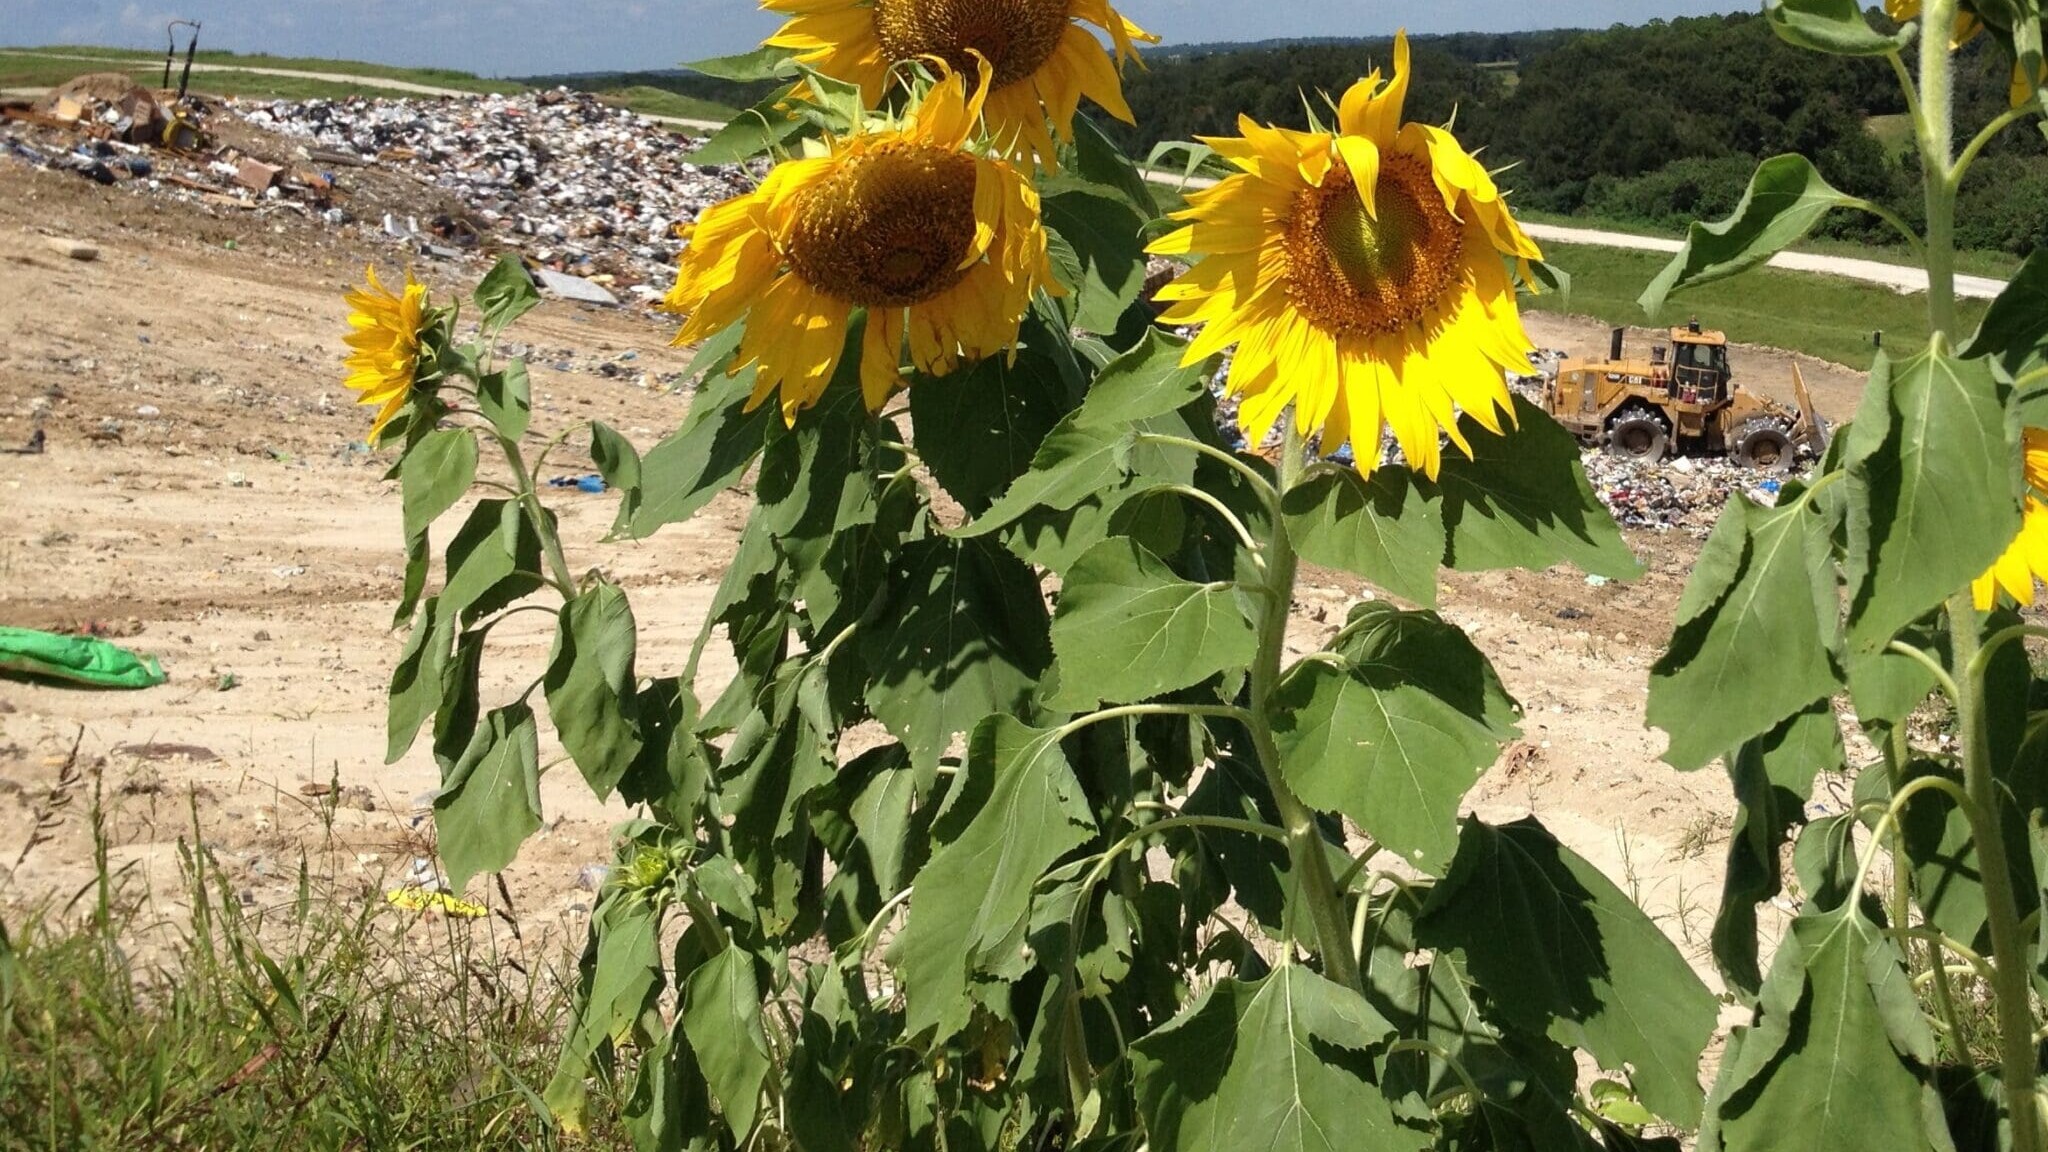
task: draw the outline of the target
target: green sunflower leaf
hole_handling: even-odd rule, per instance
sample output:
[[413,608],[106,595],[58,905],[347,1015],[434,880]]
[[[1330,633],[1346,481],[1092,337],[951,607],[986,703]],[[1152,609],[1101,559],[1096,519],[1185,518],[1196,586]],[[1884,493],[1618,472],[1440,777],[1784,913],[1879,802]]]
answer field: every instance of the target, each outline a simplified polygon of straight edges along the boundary
[[1879,356],[1859,419],[1850,428],[1846,459],[1852,482],[1850,635],[1859,651],[1883,650],[1898,633],[1990,568],[2021,528],[2020,454],[2008,428],[2006,393],[1988,360],[1958,360],[1928,351],[1898,364]]
[[1950,1144],[1928,1134],[1946,1131],[1939,1102],[1919,1069],[1934,1062],[1935,1046],[1894,944],[1862,914],[1858,900],[1847,900],[1832,912],[1799,916],[1781,941],[1752,1026],[1738,1029],[1725,1054],[1700,1142],[1702,1152],[1726,1152],[1765,1147],[1946,1152]]
[[641,461],[641,483],[637,492],[628,495],[633,512],[622,534],[633,539],[647,538],[664,526],[689,520],[721,491],[736,481],[762,452],[777,408],[768,402],[750,412],[746,408],[756,379],[751,367],[734,376],[713,373],[698,392],[680,429],[650,450]]
[[412,746],[425,722],[438,711],[443,691],[443,669],[448,662],[455,635],[456,613],[437,597],[427,599],[392,674],[387,701],[387,763],[396,763]]
[[907,996],[906,1033],[915,1036],[936,1028],[938,1041],[950,1038],[969,1022],[968,990],[974,973],[1023,946],[1036,882],[1057,860],[1089,839],[1096,827],[1081,787],[1061,749],[1058,730],[1033,729],[1007,716],[992,716],[970,736],[966,766],[933,832],[939,845],[915,879],[908,921],[888,955],[902,975]]
[[1226,582],[1199,584],[1180,579],[1164,562],[1130,538],[1108,538],[1084,554],[1066,574],[1051,629],[1052,646],[1059,662],[1063,701],[1131,703],[1190,687],[1217,673],[1248,666],[1257,654],[1256,630],[1240,606],[1236,585]]
[[1681,770],[1696,770],[1747,740],[1762,736],[1815,700],[1833,693],[1840,683],[1834,656],[1838,626],[1828,517],[1789,485],[1778,508],[1759,508],[1740,495],[1732,498],[1701,554],[1680,603],[1677,630],[1666,653],[1652,669],[1647,720],[1672,736],[1665,760]]
[[1474,454],[1470,460],[1457,451],[1446,451],[1437,483],[1449,545],[1446,562],[1456,570],[1468,572],[1507,569],[1541,570],[1563,562],[1608,579],[1627,580],[1641,576],[1642,569],[1586,478],[1577,441],[1538,407],[1519,397],[1514,400],[1513,423],[1503,435],[1489,432],[1467,415],[1460,423]]
[[538,733],[534,713],[522,703],[492,712],[477,731],[434,803],[438,849],[447,867],[450,890],[460,894],[474,875],[502,870],[515,859],[521,843],[541,827]]
[[753,1131],[767,1078],[773,1067],[762,1017],[762,995],[756,978],[754,957],[731,946],[691,973],[684,983],[681,1025],[731,1133],[742,1140]]
[[972,516],[980,515],[1031,466],[1036,452],[1069,410],[1057,368],[1034,350],[1023,350],[1014,361],[994,356],[943,380],[921,380],[908,391],[913,433],[921,458],[941,485]]
[[[1859,203],[1831,186],[1804,156],[1787,155],[1765,160],[1757,170],[1745,194],[1730,217],[1716,224],[1692,223],[1685,246],[1638,300],[1645,313],[1654,318],[1661,312],[1670,294],[1739,274],[1760,265],[1785,248],[1805,237],[1831,210]],[[1854,7],[1852,0],[1815,0],[1819,3]]]
[[2015,378],[2048,347],[2048,249],[2037,248],[1990,306],[1969,346],[1961,354],[1966,359],[1993,357]]
[[1746,742],[1727,763],[1738,807],[1729,841],[1721,904],[1710,939],[1716,963],[1732,991],[1753,1002],[1764,980],[1759,964],[1757,907],[1783,891],[1782,852],[1792,832],[1806,822],[1805,807],[1817,776],[1824,771],[1839,771],[1847,764],[1843,740],[1830,700],[1820,700],[1763,737]]
[[914,763],[925,772],[933,771],[953,737],[993,714],[1016,714],[1023,709],[1051,659],[1047,614],[1034,572],[992,541],[939,539],[912,542],[898,555],[885,602],[876,618],[861,631],[861,652],[873,672],[866,698],[876,717],[909,749]]
[[1350,470],[1327,470],[1287,494],[1284,505],[1288,533],[1302,556],[1313,563],[1347,571],[1400,598],[1426,606],[1436,605],[1437,573],[1448,544],[1441,503],[1424,494],[1412,473],[1402,469],[1381,468],[1368,479]]
[[526,360],[514,358],[500,371],[481,375],[478,391],[479,409],[501,435],[516,442],[524,436],[530,424],[531,414],[531,384]]
[[1445,880],[1432,890],[1415,932],[1421,946],[1458,955],[1499,1020],[1589,1052],[1607,1068],[1631,1067],[1643,1104],[1681,1128],[1698,1124],[1703,1102],[1695,1071],[1718,1018],[1715,1000],[1662,930],[1596,868],[1564,847],[1534,818],[1499,827],[1468,819],[1457,855]]
[[475,434],[465,428],[433,431],[405,454],[400,469],[404,531],[408,539],[417,538],[467,494],[476,477],[479,455]]
[[1909,27],[1890,35],[1881,34],[1869,24],[1857,0],[1765,0],[1765,14],[1773,29],[1781,39],[1796,46],[1829,54],[1851,56],[1882,56],[1903,50],[1911,43],[1913,34]]
[[474,298],[482,312],[483,329],[488,334],[501,332],[540,303],[540,297],[532,278],[517,255],[508,254],[501,257],[475,289]]
[[1072,251],[1073,263],[1061,269],[1068,290],[1077,296],[1075,322],[1081,329],[1101,334],[1115,333],[1126,309],[1138,299],[1146,279],[1147,259],[1143,249],[1144,220],[1113,190],[1079,187],[1045,196],[1042,204],[1046,227],[1061,238]]
[[1158,1152],[1342,1152],[1365,1148],[1388,1152],[1425,1148],[1430,1142],[1424,1133],[1401,1123],[1373,1077],[1372,1050],[1392,1039],[1393,1028],[1362,996],[1296,964],[1252,984],[1227,979],[1212,987],[1169,1024],[1131,1046],[1131,1063],[1150,1146]]
[[634,670],[638,629],[625,593],[614,585],[601,582],[567,603],[560,614],[552,659],[543,677],[551,718],[560,739],[598,799],[608,799],[642,754],[643,742],[638,729],[637,680]]
[[1500,744],[1486,726],[1409,679],[1398,667],[1386,664],[1312,661],[1297,666],[1281,684],[1271,717],[1283,775],[1303,800],[1316,809],[1338,811],[1351,818],[1379,844],[1401,856],[1404,862],[1428,874],[1441,874],[1458,848],[1457,817],[1464,796],[1498,755]]

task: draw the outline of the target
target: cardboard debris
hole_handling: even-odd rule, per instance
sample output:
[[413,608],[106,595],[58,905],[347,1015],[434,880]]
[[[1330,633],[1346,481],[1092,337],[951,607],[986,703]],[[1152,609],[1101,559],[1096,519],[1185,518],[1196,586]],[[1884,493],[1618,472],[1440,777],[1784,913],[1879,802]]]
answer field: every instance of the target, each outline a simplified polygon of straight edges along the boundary
[[277,184],[284,171],[281,167],[268,164],[252,158],[244,158],[237,169],[235,178],[237,183],[258,193],[265,192]]
[[83,262],[89,262],[97,260],[100,254],[99,248],[88,242],[51,236],[46,242],[51,249],[71,259]]

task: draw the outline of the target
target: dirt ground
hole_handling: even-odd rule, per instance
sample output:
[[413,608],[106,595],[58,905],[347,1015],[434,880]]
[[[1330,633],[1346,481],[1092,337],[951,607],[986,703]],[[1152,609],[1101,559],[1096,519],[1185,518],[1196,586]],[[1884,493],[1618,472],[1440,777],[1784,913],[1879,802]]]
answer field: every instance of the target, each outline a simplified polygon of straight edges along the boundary
[[[171,682],[150,692],[105,695],[0,680],[0,870],[0,907],[67,899],[91,878],[90,782],[103,780],[114,863],[158,890],[176,891],[178,841],[202,836],[250,903],[283,899],[305,853],[333,860],[367,892],[397,884],[433,842],[424,807],[440,779],[426,748],[384,765],[384,687],[404,638],[387,630],[403,564],[397,495],[360,443],[367,422],[340,384],[345,289],[372,258],[390,270],[398,254],[310,221],[165,202],[0,160],[0,448],[22,444],[38,421],[48,434],[46,455],[0,455],[0,623],[46,629],[96,628],[162,660]],[[1641,725],[1646,683],[1698,545],[1677,533],[1631,537],[1650,572],[1635,584],[1596,586],[1568,571],[1450,577],[1443,611],[1473,634],[1527,710],[1526,739],[1479,786],[1474,809],[1491,821],[1533,813],[1645,903],[1702,968],[1732,803],[1719,773],[1680,775],[1657,761],[1663,739]],[[645,384],[686,364],[660,318],[550,302],[514,333],[542,350],[534,359],[537,431],[601,417],[645,449],[680,421],[686,399]],[[680,666],[743,520],[745,496],[728,493],[695,521],[638,544],[601,544],[613,501],[570,492],[557,497],[574,566],[601,565],[629,591],[643,628],[639,669],[647,676]],[[504,878],[524,920],[578,934],[592,898],[578,874],[608,858],[608,829],[627,812],[598,804],[566,769],[543,781],[547,825]],[[499,630],[486,691],[517,692],[546,660],[548,634],[513,624]],[[1331,635],[1358,589],[1345,578],[1314,573],[1303,588],[1297,623],[1302,649]],[[1537,343],[1592,354],[1607,343],[1598,325],[1535,317]],[[1805,362],[1826,413],[1846,419],[1861,382],[1854,374]],[[1756,387],[1789,378],[1785,354],[1739,348],[1735,366]],[[417,270],[441,294],[466,289],[483,268],[424,263]],[[49,247],[51,235],[98,244],[98,260],[75,262]],[[50,799],[75,740],[81,783]],[[557,476],[589,470],[564,450]],[[702,687],[714,691],[724,670],[708,663]]]

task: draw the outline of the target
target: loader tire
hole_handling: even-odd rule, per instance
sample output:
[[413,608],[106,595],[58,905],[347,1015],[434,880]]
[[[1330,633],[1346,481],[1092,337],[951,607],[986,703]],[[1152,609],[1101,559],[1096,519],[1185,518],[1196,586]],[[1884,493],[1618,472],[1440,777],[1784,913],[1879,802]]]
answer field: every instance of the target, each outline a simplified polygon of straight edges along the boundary
[[1745,467],[1767,472],[1782,473],[1790,470],[1794,464],[1795,452],[1789,430],[1782,421],[1765,417],[1757,417],[1746,421],[1737,428],[1732,444],[1732,457]]
[[1622,415],[1610,426],[1605,448],[1609,455],[1652,463],[1662,460],[1666,455],[1669,444],[1669,433],[1663,422],[1654,416],[1639,411]]

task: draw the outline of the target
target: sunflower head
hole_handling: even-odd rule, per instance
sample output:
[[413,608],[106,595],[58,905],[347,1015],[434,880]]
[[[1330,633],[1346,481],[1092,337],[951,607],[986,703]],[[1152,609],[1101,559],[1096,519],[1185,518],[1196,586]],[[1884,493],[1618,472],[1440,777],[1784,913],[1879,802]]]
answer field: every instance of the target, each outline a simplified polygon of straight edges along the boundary
[[[869,107],[879,104],[895,65],[928,58],[943,61],[956,73],[971,74],[983,59],[991,66],[990,88],[985,111],[993,135],[1050,166],[1057,151],[1053,136],[1069,141],[1078,104],[1085,96],[1127,123],[1133,118],[1122,94],[1118,68],[1135,55],[1135,41],[1157,42],[1156,38],[1123,17],[1105,0],[764,0],[763,7],[791,17],[766,44],[795,50],[799,60],[832,77],[858,84]],[[1087,24],[1108,32],[1116,56],[1113,62]]]
[[1512,412],[1503,371],[1525,372],[1531,346],[1520,323],[1509,265],[1540,259],[1540,252],[1513,219],[1489,173],[1444,129],[1401,122],[1408,84],[1409,52],[1405,34],[1396,40],[1391,78],[1375,73],[1352,87],[1339,102],[1337,130],[1300,132],[1239,120],[1241,136],[1204,140],[1239,169],[1175,216],[1186,225],[1151,245],[1152,253],[1197,257],[1191,271],[1157,295],[1170,304],[1163,321],[1203,327],[1186,354],[1190,364],[1237,344],[1229,388],[1244,397],[1239,418],[1256,444],[1291,403],[1304,433],[1321,435],[1325,449],[1350,442],[1361,470],[1377,464],[1383,430],[1391,429],[1409,463],[1434,477],[1440,464],[1440,433],[1470,454],[1457,424],[1460,410],[1497,432],[1500,412]]
[[899,386],[903,346],[918,369],[938,376],[1013,345],[1033,291],[1054,290],[1037,193],[1009,162],[967,148],[991,81],[992,65],[983,61],[976,90],[950,70],[902,118],[879,120],[857,135],[821,143],[808,155],[779,164],[755,192],[709,208],[690,229],[677,281],[664,306],[686,317],[676,343],[697,343],[745,316],[748,324],[730,371],[758,365],[753,406],[779,391],[785,420],[817,402],[838,366],[855,309],[866,313],[859,368],[864,397],[873,411]]
[[2024,474],[2026,489],[2022,529],[1999,560],[1975,582],[1974,593],[1979,610],[1991,609],[2002,591],[2024,607],[2034,604],[2036,580],[2048,580],[2048,429],[2028,427],[2024,433]]
[[426,289],[408,271],[403,287],[395,294],[381,283],[373,266],[366,269],[366,285],[348,293],[350,334],[345,339],[353,353],[347,358],[345,386],[358,394],[358,404],[377,406],[369,437],[373,444],[412,398],[420,376],[423,336],[429,324]]

